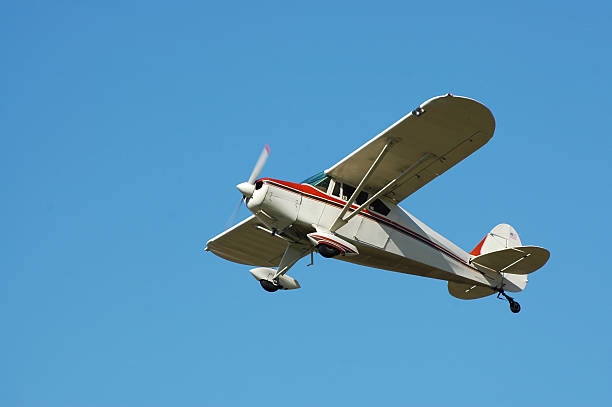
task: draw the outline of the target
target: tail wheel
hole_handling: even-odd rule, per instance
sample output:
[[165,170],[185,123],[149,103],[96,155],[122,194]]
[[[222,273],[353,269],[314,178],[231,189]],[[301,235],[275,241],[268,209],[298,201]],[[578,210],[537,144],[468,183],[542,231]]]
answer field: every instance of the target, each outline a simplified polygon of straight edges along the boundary
[[519,303],[515,301],[512,297],[508,296],[503,290],[504,289],[499,289],[498,292],[497,298],[502,300],[501,296],[505,297],[505,298],[509,303],[510,308],[511,312],[516,313],[520,312],[521,307]]

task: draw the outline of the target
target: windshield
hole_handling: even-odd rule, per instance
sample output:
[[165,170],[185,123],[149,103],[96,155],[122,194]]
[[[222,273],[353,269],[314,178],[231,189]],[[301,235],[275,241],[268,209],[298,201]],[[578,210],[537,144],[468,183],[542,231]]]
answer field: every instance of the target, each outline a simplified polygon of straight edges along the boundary
[[302,184],[306,184],[315,185],[320,181],[324,179],[326,176],[324,172],[320,172],[308,178],[301,182]]
[[331,178],[323,173],[325,172],[321,172],[319,173],[314,175],[310,177],[303,181],[302,180],[302,184],[309,184],[316,187],[324,192],[326,192],[330,182]]

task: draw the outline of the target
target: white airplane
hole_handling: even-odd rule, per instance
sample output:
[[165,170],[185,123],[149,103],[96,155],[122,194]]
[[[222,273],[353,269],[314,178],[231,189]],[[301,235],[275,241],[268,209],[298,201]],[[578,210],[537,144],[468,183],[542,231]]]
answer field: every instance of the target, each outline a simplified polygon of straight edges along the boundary
[[534,272],[546,263],[550,255],[548,250],[535,246],[523,246],[515,229],[505,223],[493,228],[471,252],[466,252],[430,228],[398,205],[405,198],[462,160],[482,146],[493,136],[495,125],[494,117],[487,107],[472,99],[447,94],[427,101],[329,169],[298,183],[266,178],[257,178],[269,154],[268,146],[264,149],[248,181],[236,186],[253,215],[208,241],[205,249],[227,260],[257,267],[249,271],[267,292],[300,288],[300,284],[286,273],[298,260],[310,254],[312,265],[314,250],[326,258],[333,258],[365,266],[448,281],[448,292],[459,299],[476,299],[497,293],[508,300],[512,312],[519,313],[520,305],[505,292],[520,292],[527,286],[527,274]]

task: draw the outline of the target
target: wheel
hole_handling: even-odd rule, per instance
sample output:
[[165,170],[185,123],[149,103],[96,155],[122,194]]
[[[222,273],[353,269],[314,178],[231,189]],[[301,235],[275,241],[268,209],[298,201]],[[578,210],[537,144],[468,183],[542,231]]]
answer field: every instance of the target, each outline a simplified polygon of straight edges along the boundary
[[261,281],[260,279],[260,283],[263,289],[269,292],[274,292],[278,290],[280,288],[279,287],[270,281],[262,279]]
[[510,309],[513,313],[517,313],[519,312],[521,308],[519,303],[515,301],[511,301],[510,304]]
[[331,258],[340,254],[339,250],[335,248],[325,244],[319,244],[317,247],[318,252],[324,257],[329,258]]

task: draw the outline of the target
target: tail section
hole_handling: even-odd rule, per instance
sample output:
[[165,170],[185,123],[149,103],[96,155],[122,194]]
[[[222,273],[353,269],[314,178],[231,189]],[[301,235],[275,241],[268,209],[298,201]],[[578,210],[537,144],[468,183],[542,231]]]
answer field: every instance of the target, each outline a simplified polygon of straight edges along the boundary
[[472,256],[478,256],[496,251],[514,247],[523,246],[517,232],[511,225],[505,224],[499,224],[491,230],[470,253]]
[[515,313],[520,312],[520,306],[513,298],[508,296],[505,292],[519,292],[526,288],[528,274],[532,273],[545,265],[549,258],[550,252],[542,247],[534,246],[523,246],[516,230],[508,224],[500,224],[491,230],[470,253],[470,264],[489,279],[489,286],[479,284],[461,283],[449,281],[448,286],[449,293],[458,299],[472,299],[481,298],[498,292],[509,301],[511,311]]
[[[491,253],[522,246],[520,238],[516,230],[510,224],[499,224],[492,229],[469,254],[478,257]],[[503,285],[504,289],[514,292],[522,291],[526,286],[528,280],[526,275],[521,275],[504,273],[504,281]],[[475,257],[472,261],[477,261]]]

